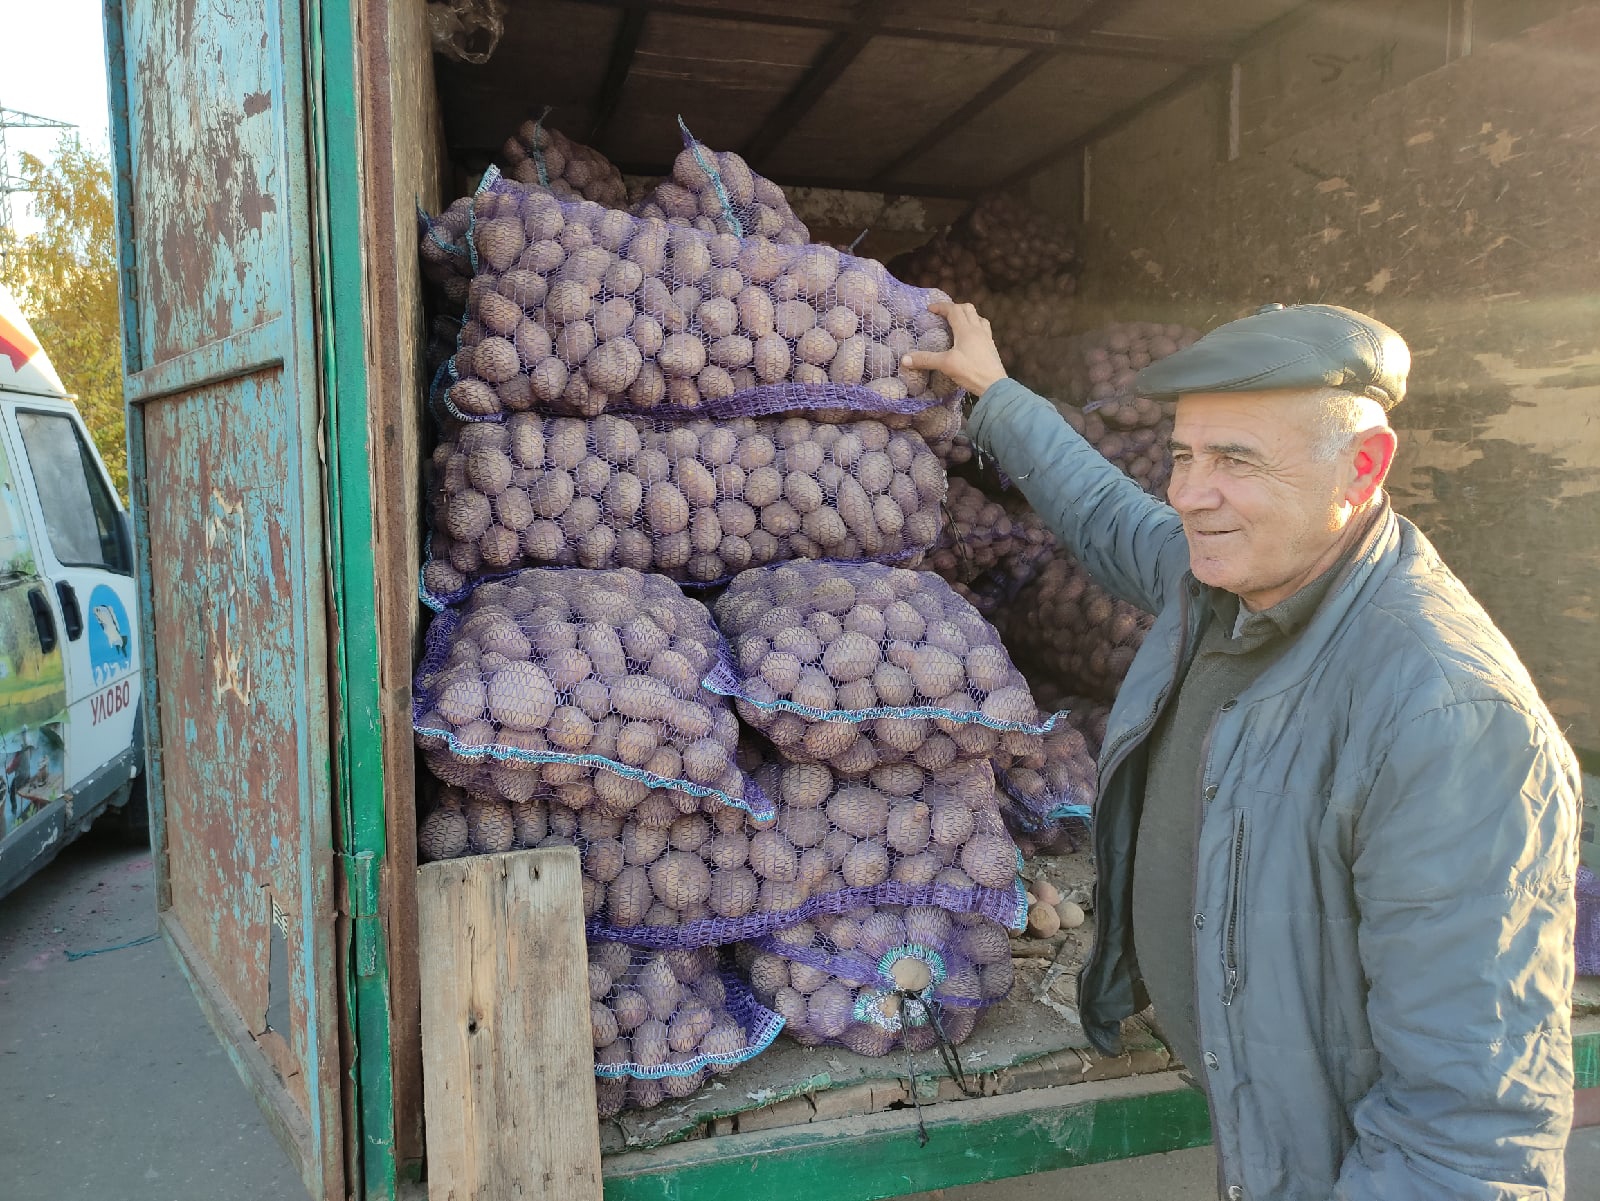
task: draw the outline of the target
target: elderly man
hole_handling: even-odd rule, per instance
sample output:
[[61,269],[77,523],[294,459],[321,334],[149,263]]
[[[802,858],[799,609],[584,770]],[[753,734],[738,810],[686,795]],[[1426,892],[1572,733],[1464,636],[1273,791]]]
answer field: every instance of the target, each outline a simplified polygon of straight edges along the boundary
[[968,305],[945,307],[955,335],[951,351],[908,355],[907,366],[944,371],[980,399],[968,425],[974,442],[1000,465],[1102,585],[1157,616],[1115,702],[1102,752],[1094,844],[1099,872],[1095,948],[1079,979],[1084,1032],[1107,1055],[1119,1050],[1119,1022],[1153,1000],[1162,1028],[1209,1098],[1224,1197],[1262,1201],[1560,1201],[1572,1100],[1570,1021],[1579,777],[1574,758],[1510,646],[1416,528],[1393,512],[1381,488],[1397,446],[1385,412],[1403,397],[1410,355],[1398,334],[1368,317],[1329,305],[1273,306],[1228,324],[1140,373],[1140,394],[1177,400],[1169,504],[1161,504],[1108,464],[1039,397],[1007,378],[985,321]]

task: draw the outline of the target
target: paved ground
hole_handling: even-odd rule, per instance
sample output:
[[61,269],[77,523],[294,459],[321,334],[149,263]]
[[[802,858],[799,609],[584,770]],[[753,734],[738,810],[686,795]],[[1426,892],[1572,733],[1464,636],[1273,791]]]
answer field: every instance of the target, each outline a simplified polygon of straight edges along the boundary
[[210,1029],[166,945],[159,940],[72,961],[64,953],[104,948],[150,935],[156,930],[149,852],[80,839],[39,875],[0,902],[0,1147],[0,1193],[9,1201],[302,1201],[303,1186]]
[[[65,954],[115,947],[155,932],[149,854],[80,840],[43,873],[0,903],[0,1196],[6,1201],[304,1201],[303,1186],[214,1037],[165,945],[158,940],[72,960]],[[1214,1160],[1206,1148],[921,1195],[921,1201],[1198,1201],[1213,1201]],[[1577,1133],[1569,1150],[1569,1201],[1600,1201],[1600,1127]]]

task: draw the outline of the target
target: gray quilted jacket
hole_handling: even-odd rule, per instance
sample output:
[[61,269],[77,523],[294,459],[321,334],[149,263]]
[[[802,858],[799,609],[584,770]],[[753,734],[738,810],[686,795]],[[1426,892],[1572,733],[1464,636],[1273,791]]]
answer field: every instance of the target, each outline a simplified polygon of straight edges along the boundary
[[[1216,714],[1203,751],[1206,807],[1197,843],[1193,926],[1201,1064],[1189,1065],[1209,1097],[1223,1196],[1261,1201],[1561,1201],[1573,1089],[1570,1031],[1579,778],[1575,759],[1510,646],[1413,525],[1386,510],[1311,622],[1277,664]],[[1147,1003],[1131,934],[1133,858],[1147,763],[1144,741],[1195,643],[1208,590],[1193,579],[1179,517],[1112,468],[1040,398],[1009,379],[988,389],[969,428],[1103,586],[1157,616],[1114,704],[1102,753],[1094,839],[1098,870],[1095,948],[1079,980],[1084,1032],[1106,1054],[1120,1047],[1119,1022]]]

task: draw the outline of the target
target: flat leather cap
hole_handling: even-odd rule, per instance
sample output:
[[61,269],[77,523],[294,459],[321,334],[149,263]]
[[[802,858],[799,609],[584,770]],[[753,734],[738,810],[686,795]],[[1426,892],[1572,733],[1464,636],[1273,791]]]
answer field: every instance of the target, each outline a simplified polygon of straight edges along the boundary
[[1404,398],[1410,361],[1409,349],[1395,330],[1359,312],[1329,304],[1265,305],[1253,315],[1224,324],[1183,349],[1144,368],[1134,382],[1138,395],[1167,400],[1186,393],[1264,391],[1268,390],[1330,387],[1373,398],[1387,410]]

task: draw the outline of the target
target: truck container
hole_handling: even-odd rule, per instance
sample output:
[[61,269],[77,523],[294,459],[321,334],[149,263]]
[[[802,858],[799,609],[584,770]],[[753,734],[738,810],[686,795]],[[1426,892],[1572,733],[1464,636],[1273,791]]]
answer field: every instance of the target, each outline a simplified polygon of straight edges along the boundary
[[[848,242],[867,225],[890,251],[921,242],[983,192],[1013,190],[1077,233],[1084,265],[1074,325],[1137,317],[1208,327],[1267,301],[1327,300],[1372,312],[1405,333],[1416,359],[1392,491],[1510,637],[1578,749],[1600,751],[1600,421],[1600,298],[1592,284],[1597,231],[1588,199],[1600,154],[1600,6],[1561,0],[1111,0],[966,4],[947,0],[513,0],[501,5],[410,0],[105,0],[149,787],[161,927],[234,1061],[316,1198],[393,1197],[424,1177],[411,673],[419,639],[425,341],[415,215],[462,195],[518,122],[550,104],[552,123],[638,175],[670,165],[679,114],[706,144],[739,151],[789,190],[817,236]],[[824,1076],[709,1111],[671,1147],[607,1144],[607,1197],[880,1197],[1203,1143],[1209,1134],[1200,1098],[1179,1084],[1159,1048],[1117,1068],[1063,1045],[1049,1063],[1018,1054],[994,1097],[896,1096],[885,1112]],[[505,31],[482,64],[437,53],[433,38],[466,15],[498,12]],[[1600,1085],[1600,1022],[1591,1003],[1577,1015],[1579,1087]]]

